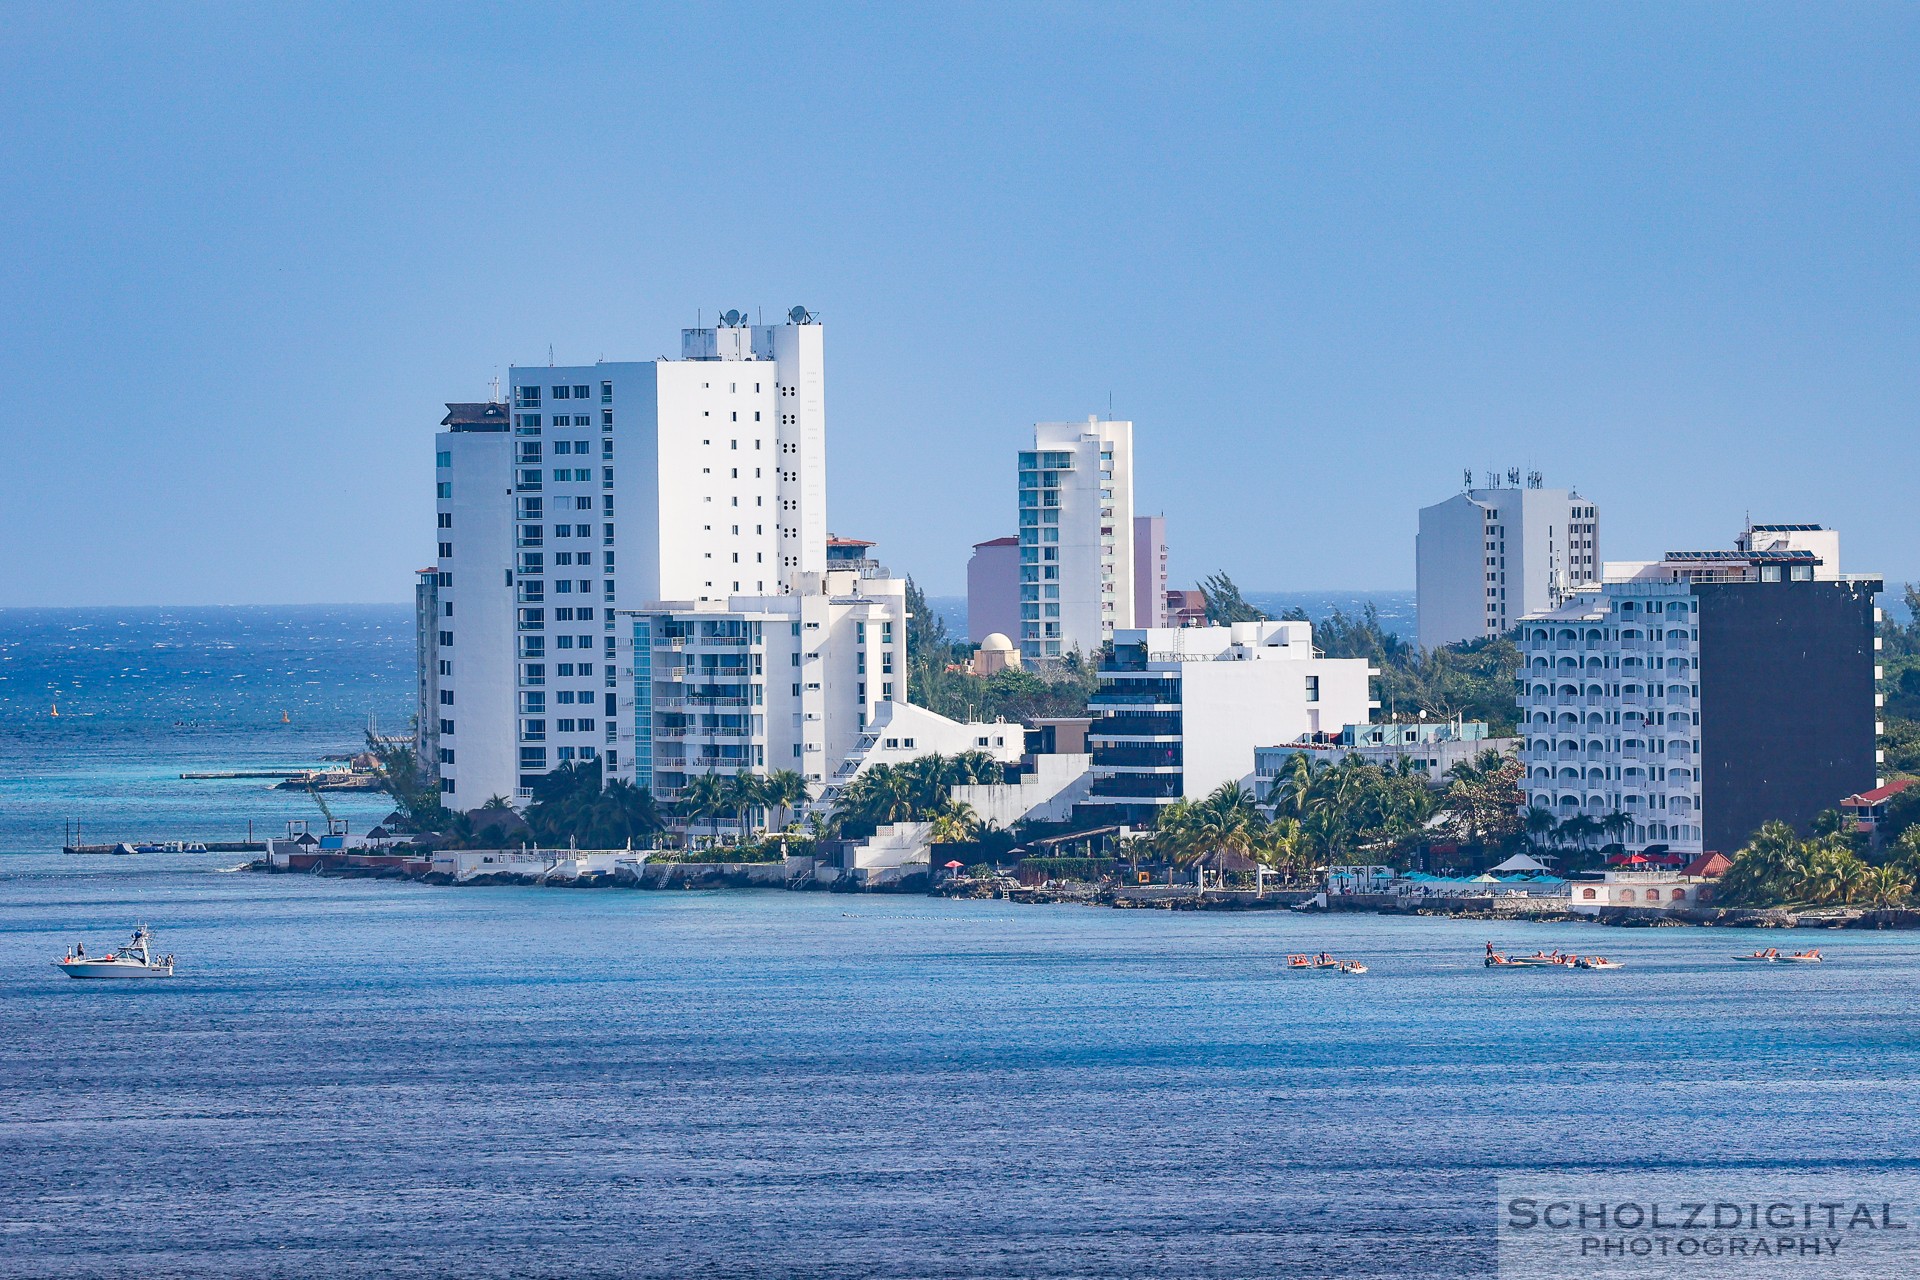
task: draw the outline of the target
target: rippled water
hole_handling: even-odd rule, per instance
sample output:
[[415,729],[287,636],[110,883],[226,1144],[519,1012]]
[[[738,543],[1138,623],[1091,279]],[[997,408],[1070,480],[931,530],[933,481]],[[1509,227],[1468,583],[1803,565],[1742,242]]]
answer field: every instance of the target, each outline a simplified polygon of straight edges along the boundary
[[[1116,1276],[1491,1275],[1493,1181],[1504,1172],[1543,1169],[1907,1168],[1920,1079],[1912,990],[1920,946],[1909,934],[1836,935],[1819,970],[1732,965],[1751,934],[1495,925],[1503,946],[1601,946],[1631,966],[1617,973],[1484,970],[1477,959],[1488,925],[1365,917],[1225,916],[802,894],[459,889],[38,857],[0,858],[0,1194],[8,1276]],[[101,944],[139,918],[183,959],[172,983],[105,985],[67,981],[45,963],[80,936]],[[1279,972],[1285,952],[1322,947],[1365,958],[1373,972],[1355,979]]]
[[[370,715],[384,732],[406,732],[412,710],[415,669],[412,610],[398,606],[310,606],[289,608],[0,609],[0,852],[58,849],[74,821],[85,841],[203,839],[244,840],[251,820],[256,835],[282,834],[286,818],[320,819],[318,807],[303,793],[277,792],[258,780],[182,782],[181,772],[307,767],[360,748]],[[392,807],[377,797],[345,795],[328,799],[336,812],[364,831]]]

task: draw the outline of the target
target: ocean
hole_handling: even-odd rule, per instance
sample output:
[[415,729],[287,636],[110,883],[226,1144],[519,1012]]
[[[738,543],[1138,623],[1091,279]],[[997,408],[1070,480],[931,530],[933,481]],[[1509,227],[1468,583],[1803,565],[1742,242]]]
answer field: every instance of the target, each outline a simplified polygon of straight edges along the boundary
[[[1540,1177],[1819,1178],[1837,1190],[1915,1171],[1910,1118],[1920,1104],[1920,937],[1902,932],[1825,934],[1826,966],[1742,966],[1729,958],[1779,935],[1261,913],[1195,914],[855,895],[441,887],[229,871],[235,855],[64,856],[54,851],[65,811],[132,836],[294,814],[304,797],[168,779],[183,769],[310,759],[352,746],[369,713],[399,726],[412,676],[405,610],[159,611],[136,618],[2,615],[6,768],[0,865],[0,1275],[37,1278],[314,1277],[1494,1277],[1502,1190]],[[75,941],[100,949],[143,921],[180,961],[176,979],[135,985],[72,982],[48,965]],[[1620,972],[1483,969],[1484,941],[1515,951],[1569,947],[1626,961]],[[1285,973],[1287,953],[1326,950],[1366,961],[1364,977]]]

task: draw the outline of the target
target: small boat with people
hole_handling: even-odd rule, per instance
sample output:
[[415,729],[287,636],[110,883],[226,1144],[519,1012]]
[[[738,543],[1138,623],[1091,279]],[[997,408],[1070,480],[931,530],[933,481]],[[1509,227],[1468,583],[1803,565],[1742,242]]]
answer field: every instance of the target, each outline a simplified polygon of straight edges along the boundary
[[1483,962],[1486,967],[1516,968],[1553,967],[1594,970],[1611,970],[1625,968],[1624,963],[1593,955],[1585,957],[1572,953],[1536,951],[1532,956],[1509,956],[1499,951],[1488,940]]
[[1820,963],[1824,961],[1824,956],[1818,948],[1779,957],[1779,961],[1783,963]]
[[151,932],[145,925],[136,927],[129,942],[106,955],[87,956],[84,942],[69,950],[67,956],[52,963],[70,978],[83,979],[126,979],[169,978],[174,975],[174,956],[170,953],[157,958],[151,951]]
[[1366,966],[1356,961],[1338,959],[1325,951],[1317,954],[1291,954],[1286,957],[1286,969],[1298,971],[1319,971],[1353,973],[1367,973]]
[[1781,958],[1778,948],[1769,948],[1744,955],[1737,955],[1731,958],[1737,962],[1760,963],[1771,963],[1778,962]]

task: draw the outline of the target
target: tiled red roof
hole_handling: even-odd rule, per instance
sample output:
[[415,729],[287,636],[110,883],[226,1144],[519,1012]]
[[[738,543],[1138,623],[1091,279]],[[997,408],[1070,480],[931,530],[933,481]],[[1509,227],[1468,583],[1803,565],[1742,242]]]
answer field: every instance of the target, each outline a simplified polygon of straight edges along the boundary
[[1901,793],[1914,784],[1914,779],[1898,779],[1881,787],[1846,798],[1840,802],[1843,807],[1870,807],[1881,803]]

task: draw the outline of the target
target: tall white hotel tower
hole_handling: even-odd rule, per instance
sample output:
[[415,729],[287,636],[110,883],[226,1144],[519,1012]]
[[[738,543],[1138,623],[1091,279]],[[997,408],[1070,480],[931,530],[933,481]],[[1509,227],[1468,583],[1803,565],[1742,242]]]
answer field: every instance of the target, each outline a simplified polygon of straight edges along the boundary
[[618,771],[619,707],[630,705],[614,611],[642,609],[663,600],[710,601],[735,595],[789,595],[801,578],[826,569],[823,329],[800,307],[782,325],[752,325],[730,310],[716,327],[683,330],[681,359],[511,369],[509,404],[451,404],[437,440],[438,620],[430,661],[437,726],[438,775],[449,807],[473,808],[494,795],[525,799],[539,776],[567,762],[604,757],[609,774]]
[[1035,424],[1033,449],[1019,453],[1020,652],[1028,660],[1058,659],[1077,649],[1091,659],[1116,629],[1135,626],[1135,588],[1131,422],[1089,419],[1084,422]]

